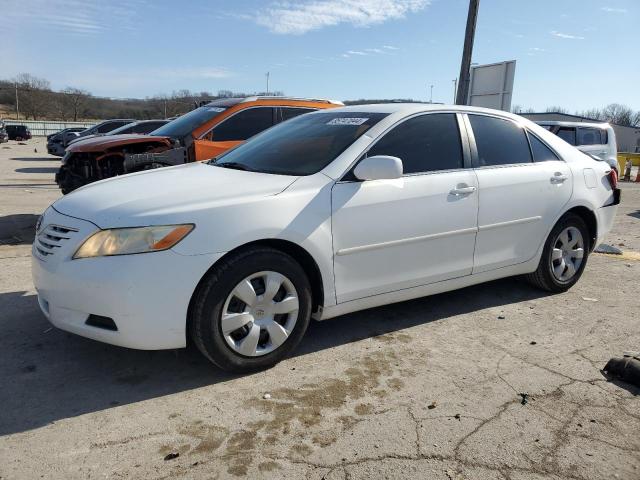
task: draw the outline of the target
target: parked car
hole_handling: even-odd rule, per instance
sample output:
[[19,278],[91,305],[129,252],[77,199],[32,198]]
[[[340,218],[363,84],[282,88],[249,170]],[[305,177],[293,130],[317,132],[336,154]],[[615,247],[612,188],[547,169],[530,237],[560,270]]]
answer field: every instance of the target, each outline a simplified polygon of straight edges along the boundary
[[5,129],[8,135],[8,139],[13,140],[22,141],[31,139],[32,137],[31,133],[27,126],[21,125],[6,125]]
[[99,133],[88,135],[74,139],[73,141],[69,142],[69,145],[73,145],[96,137],[108,136],[124,134],[135,134],[146,135],[169,122],[166,120],[149,120],[147,121],[135,121],[124,125],[106,133]]
[[524,274],[536,286],[550,292],[564,292],[578,282],[591,251],[611,228],[621,195],[608,164],[587,157],[540,126],[510,113],[479,108],[412,104],[358,105],[303,115],[269,129],[213,161],[137,173],[90,185],[55,202],[39,220],[33,251],[33,277],[41,310],[56,327],[97,340],[136,349],[184,348],[189,336],[205,356],[222,368],[235,371],[250,371],[275,365],[299,343],[312,317],[321,320],[359,310],[428,295],[500,278]]
[[123,135],[95,138],[69,146],[56,180],[63,193],[68,193],[79,187],[98,180],[141,170],[210,159],[239,144],[254,135],[284,120],[316,110],[339,107],[341,103],[327,100],[299,99],[280,97],[249,97],[245,98],[230,98],[209,103],[175,119],[146,136],[140,135]]
[[80,132],[69,132],[63,136],[63,145],[65,148],[72,142],[81,137],[92,135],[103,135],[123,126],[131,123],[135,121],[134,119],[110,119],[88,128]]
[[169,122],[169,120],[148,120],[144,121],[137,121],[129,123],[105,134],[94,134],[81,137],[78,138],[69,143],[69,145],[74,145],[80,142],[84,142],[90,139],[101,136],[109,136],[125,134],[135,134],[146,135]]
[[8,142],[8,135],[6,131],[4,122],[2,121],[0,121],[0,143],[4,143]]
[[71,127],[62,130],[53,134],[47,135],[47,149],[48,153],[54,155],[62,157],[64,154],[64,148],[63,143],[64,135],[70,133],[78,133],[86,129],[83,127]]
[[553,121],[539,121],[537,123],[558,136],[581,151],[607,163],[618,173],[617,150],[617,145],[615,132],[611,125],[607,123],[596,123]]

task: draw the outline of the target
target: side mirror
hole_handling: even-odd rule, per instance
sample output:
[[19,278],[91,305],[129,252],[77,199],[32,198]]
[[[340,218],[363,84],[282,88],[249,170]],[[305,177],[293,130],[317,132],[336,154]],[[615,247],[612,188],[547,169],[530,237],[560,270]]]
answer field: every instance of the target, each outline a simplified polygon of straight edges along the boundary
[[355,177],[360,180],[371,180],[396,179],[401,177],[403,173],[403,167],[401,159],[392,156],[382,155],[375,155],[377,156],[368,157],[361,160],[354,170]]

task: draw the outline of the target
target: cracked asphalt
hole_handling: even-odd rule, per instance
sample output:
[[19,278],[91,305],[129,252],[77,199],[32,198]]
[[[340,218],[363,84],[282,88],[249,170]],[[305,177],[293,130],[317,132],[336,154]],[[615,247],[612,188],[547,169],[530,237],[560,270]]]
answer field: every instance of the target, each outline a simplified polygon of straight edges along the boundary
[[59,194],[52,177],[60,160],[46,155],[42,139],[22,144],[0,144],[0,478],[152,478],[223,479],[227,478],[382,479],[640,479],[640,390],[620,382],[610,382],[599,372],[609,358],[628,350],[640,350],[640,184],[625,184],[615,227],[606,242],[625,251],[624,256],[591,255],[582,280],[566,294],[548,295],[515,278],[313,323],[297,353],[269,371],[237,377],[212,368],[195,350],[141,352],[101,344],[53,329],[39,312],[30,277],[30,247],[35,219]]

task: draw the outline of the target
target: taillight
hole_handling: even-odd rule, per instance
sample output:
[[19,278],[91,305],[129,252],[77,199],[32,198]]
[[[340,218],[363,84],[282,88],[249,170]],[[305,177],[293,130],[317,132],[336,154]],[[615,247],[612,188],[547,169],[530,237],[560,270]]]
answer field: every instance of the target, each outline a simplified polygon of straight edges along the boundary
[[616,189],[618,185],[618,177],[617,173],[615,169],[611,169],[608,175],[607,176],[612,189]]

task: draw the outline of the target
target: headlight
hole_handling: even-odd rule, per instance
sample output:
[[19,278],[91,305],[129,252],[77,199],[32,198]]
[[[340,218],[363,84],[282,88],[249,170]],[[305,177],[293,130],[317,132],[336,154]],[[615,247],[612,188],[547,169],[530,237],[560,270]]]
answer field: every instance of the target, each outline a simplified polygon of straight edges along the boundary
[[89,237],[80,247],[73,256],[74,259],[94,257],[134,254],[165,250],[171,248],[179,242],[196,227],[192,224],[179,225],[139,227],[102,230]]

